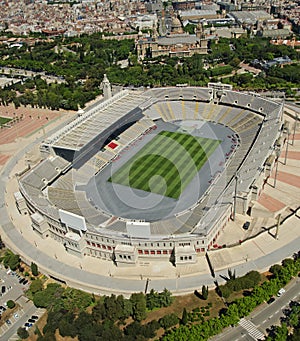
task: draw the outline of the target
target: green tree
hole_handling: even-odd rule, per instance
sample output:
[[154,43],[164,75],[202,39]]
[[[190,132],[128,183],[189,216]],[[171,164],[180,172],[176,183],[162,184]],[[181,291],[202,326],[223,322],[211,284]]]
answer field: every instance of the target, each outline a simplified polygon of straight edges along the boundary
[[145,318],[146,316],[146,299],[144,294],[142,293],[133,293],[130,298],[130,300],[132,304],[132,308],[133,312],[132,315],[133,319],[139,322]]
[[165,329],[167,329],[175,325],[179,322],[179,319],[174,313],[163,316],[159,321],[160,325],[160,326]]
[[146,305],[147,309],[151,310],[159,306],[159,297],[158,293],[153,290],[155,289],[151,289],[149,293],[146,296]]
[[55,306],[59,311],[58,301],[57,303],[58,299],[63,295],[64,290],[59,284],[55,283],[51,283],[49,284],[48,284],[47,288],[41,291],[36,292],[33,296],[33,300],[34,304],[38,307],[47,308],[53,307]]
[[203,285],[202,288],[202,296],[204,300],[207,300],[209,291],[208,290],[208,286]]
[[38,276],[38,267],[35,263],[31,262],[31,271],[34,276]]
[[34,294],[39,291],[42,291],[43,289],[43,285],[41,280],[40,279],[36,279],[32,281],[30,285],[30,288],[29,288],[32,294]]
[[167,307],[171,305],[173,301],[172,293],[170,291],[165,288],[163,291],[164,292],[159,293],[159,298],[160,306],[158,307]]
[[22,339],[27,339],[29,337],[29,333],[28,332],[25,328],[21,327],[19,327],[17,331],[18,336]]
[[17,255],[8,250],[5,253],[3,260],[4,266],[9,268],[14,271],[15,270],[19,267],[20,262],[20,258],[19,255]]
[[188,315],[185,307],[183,310],[181,321],[182,326],[183,325],[186,325],[188,322]]
[[219,290],[221,294],[222,297],[226,299],[231,295],[232,291],[232,289],[230,289],[228,285],[221,285],[220,287],[219,285]]
[[58,326],[60,335],[63,337],[69,336],[75,338],[77,334],[77,329],[75,325],[67,320],[68,319],[63,318],[59,323]]
[[13,309],[15,306],[16,305],[14,301],[12,300],[8,300],[7,302],[7,306],[9,309]]

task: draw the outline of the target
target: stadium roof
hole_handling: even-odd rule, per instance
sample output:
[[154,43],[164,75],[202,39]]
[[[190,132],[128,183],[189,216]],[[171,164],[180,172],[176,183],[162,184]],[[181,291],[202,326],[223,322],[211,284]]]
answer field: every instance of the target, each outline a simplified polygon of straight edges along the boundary
[[235,20],[241,24],[245,23],[246,24],[254,24],[259,20],[263,20],[272,19],[272,16],[268,13],[265,11],[260,10],[256,11],[234,11],[229,13],[230,16],[234,17]]
[[132,92],[133,91],[124,90],[112,98],[93,106],[83,115],[79,117],[60,130],[49,138],[44,141],[43,145],[76,151],[80,150],[102,132],[144,102],[149,98],[142,95],[142,93],[138,91]]

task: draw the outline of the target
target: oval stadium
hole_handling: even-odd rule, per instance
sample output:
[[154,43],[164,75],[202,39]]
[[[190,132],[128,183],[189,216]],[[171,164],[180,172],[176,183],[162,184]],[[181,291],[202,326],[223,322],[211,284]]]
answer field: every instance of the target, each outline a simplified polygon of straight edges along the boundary
[[182,86],[141,90],[123,90],[113,96],[104,88],[105,100],[95,103],[84,111],[80,110],[74,120],[42,142],[39,148],[44,160],[19,177],[19,192],[15,192],[15,200],[20,213],[30,215],[32,228],[41,239],[51,238],[64,246],[66,252],[79,257],[94,257],[125,267],[153,260],[171,263],[176,266],[195,263],[197,258],[213,248],[219,235],[230,219],[234,219],[236,214],[251,215],[252,201],[258,199],[275,162],[277,143],[284,132],[282,120],[283,103],[275,102],[253,94],[234,91],[227,85],[211,84],[206,88]]

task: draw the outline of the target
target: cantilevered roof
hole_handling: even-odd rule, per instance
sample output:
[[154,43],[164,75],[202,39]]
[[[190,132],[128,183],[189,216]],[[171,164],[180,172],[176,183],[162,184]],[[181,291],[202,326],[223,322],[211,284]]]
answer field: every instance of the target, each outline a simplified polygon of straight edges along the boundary
[[76,151],[80,150],[102,132],[116,122],[127,115],[132,110],[150,98],[142,95],[140,91],[131,92],[126,89],[113,97],[94,106],[87,110],[85,114],[76,119],[44,141],[43,145],[56,148],[61,148]]

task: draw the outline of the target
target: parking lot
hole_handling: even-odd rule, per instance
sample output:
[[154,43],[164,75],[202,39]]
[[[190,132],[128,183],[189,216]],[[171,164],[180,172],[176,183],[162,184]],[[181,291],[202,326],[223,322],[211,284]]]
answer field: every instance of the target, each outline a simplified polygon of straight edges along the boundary
[[[1,267],[0,272],[0,312],[1,316],[0,325],[0,341],[14,340],[18,340],[17,331],[19,327],[23,327],[28,330],[33,327],[38,320],[43,314],[45,310],[36,308],[33,303],[24,296],[24,291],[27,290],[30,284],[28,280],[14,272],[11,272]],[[7,303],[10,300],[15,301],[16,307],[12,309],[7,308]]]

